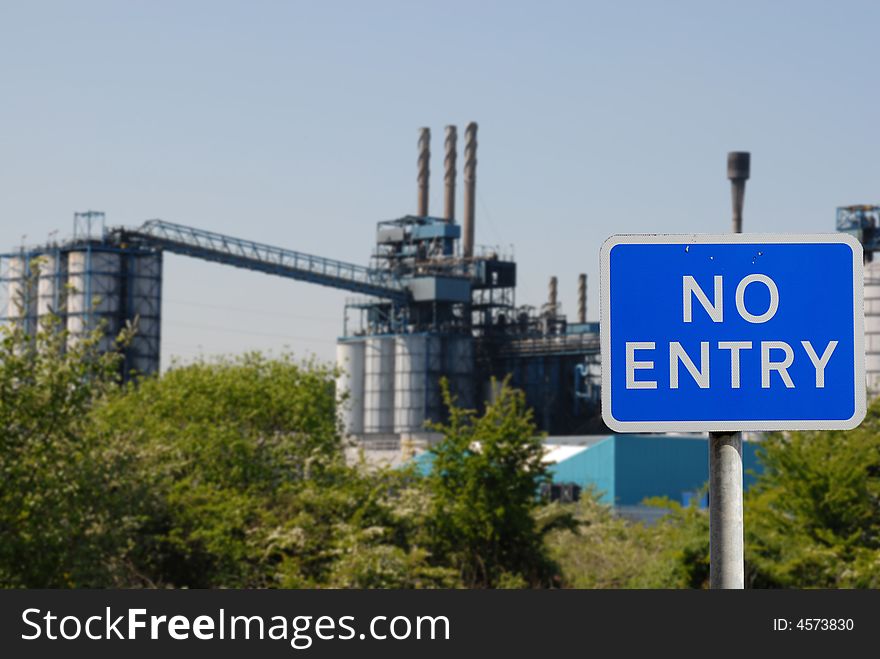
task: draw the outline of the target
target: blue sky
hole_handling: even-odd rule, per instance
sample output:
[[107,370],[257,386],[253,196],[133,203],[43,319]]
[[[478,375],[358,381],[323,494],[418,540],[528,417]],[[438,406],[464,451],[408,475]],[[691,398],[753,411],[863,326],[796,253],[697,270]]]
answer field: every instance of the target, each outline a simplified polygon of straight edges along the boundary
[[[156,217],[366,265],[376,222],[415,211],[416,135],[420,125],[433,128],[432,211],[441,213],[443,126],[479,121],[477,243],[513,248],[519,267],[518,303],[538,305],[544,301],[548,276],[558,275],[564,312],[574,314],[577,273],[589,273],[589,317],[598,319],[598,249],[612,233],[728,231],[730,204],[724,157],[732,149],[753,153],[744,224],[746,231],[833,232],[836,205],[880,202],[877,113],[880,106],[876,28],[880,23],[880,3],[870,2],[225,2],[172,1],[56,2],[3,0],[0,11],[0,250],[45,240],[51,230],[69,234],[74,210],[105,210],[109,224],[135,224]],[[331,357],[342,323],[343,292],[170,255],[166,256],[163,359],[258,349]]]

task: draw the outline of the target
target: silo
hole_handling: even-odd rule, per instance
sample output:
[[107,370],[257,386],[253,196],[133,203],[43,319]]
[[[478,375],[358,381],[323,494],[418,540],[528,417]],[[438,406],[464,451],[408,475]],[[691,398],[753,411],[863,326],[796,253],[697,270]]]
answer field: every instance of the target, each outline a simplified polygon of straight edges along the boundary
[[[446,337],[446,346],[444,352],[444,372],[449,382],[450,392],[456,399],[456,406],[470,408],[474,407],[474,366],[473,339],[469,334]],[[442,408],[439,413],[442,414]]]
[[82,336],[98,326],[102,321],[106,321],[103,335],[98,348],[103,351],[113,350],[116,335],[120,329],[121,258],[119,252],[88,249],[84,250],[71,251],[68,256],[68,267],[67,328],[73,340],[78,336]]
[[59,296],[61,289],[60,254],[56,253],[43,255],[39,262],[39,274],[37,288],[36,313],[39,322],[41,322],[51,314],[59,315],[59,307],[60,303]]
[[867,390],[870,399],[880,395],[880,261],[873,261],[865,265],[864,293],[865,315],[865,341]]
[[442,372],[442,362],[441,343],[439,337],[422,334],[398,335],[395,340],[394,418],[394,433],[415,433],[425,431],[425,420],[436,419],[440,408],[439,378]]
[[29,281],[29,257],[24,255],[6,258],[4,277],[6,289],[6,304],[5,315],[8,320],[23,322],[25,331],[29,331],[28,322],[35,314],[36,307],[32,287],[33,283]]
[[343,426],[345,433],[351,435],[361,435],[364,431],[364,399],[365,377],[365,361],[366,343],[362,340],[346,340],[337,342],[336,351],[336,365],[340,372],[336,381],[336,394]]
[[395,342],[393,337],[383,336],[369,337],[365,343],[364,425],[364,433],[392,433],[394,428],[394,376]]
[[124,316],[132,321],[137,317],[137,331],[127,351],[126,370],[133,370],[141,374],[150,374],[159,370],[162,275],[162,252],[139,251],[126,254],[127,275],[128,311]]

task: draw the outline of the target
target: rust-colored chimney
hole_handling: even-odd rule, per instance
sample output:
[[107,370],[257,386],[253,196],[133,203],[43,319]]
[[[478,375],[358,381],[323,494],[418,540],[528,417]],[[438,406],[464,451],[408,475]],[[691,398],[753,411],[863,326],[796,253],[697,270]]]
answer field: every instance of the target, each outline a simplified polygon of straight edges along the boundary
[[477,139],[477,125],[474,121],[467,125],[465,132],[465,143],[463,176],[464,180],[463,217],[463,232],[462,255],[466,258],[473,258],[474,248],[475,224],[475,194],[477,157],[476,159]]
[[444,208],[444,217],[448,223],[453,224],[455,217],[455,198],[456,176],[457,148],[457,128],[453,125],[446,126],[445,143],[445,185]]
[[586,322],[586,308],[587,280],[587,274],[580,274],[578,278],[578,322],[582,324]]
[[430,156],[430,129],[424,126],[420,131],[418,146],[418,172],[417,177],[418,189],[417,216],[427,216],[429,209],[429,198]]

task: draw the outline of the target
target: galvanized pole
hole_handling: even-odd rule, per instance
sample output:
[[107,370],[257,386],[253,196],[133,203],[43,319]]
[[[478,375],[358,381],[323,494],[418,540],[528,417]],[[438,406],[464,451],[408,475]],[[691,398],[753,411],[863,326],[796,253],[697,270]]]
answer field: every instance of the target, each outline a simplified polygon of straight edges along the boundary
[[[709,438],[709,494],[710,532],[710,589],[744,589],[742,436],[741,432],[711,432]],[[750,154],[746,152],[730,152],[728,156],[728,177],[732,185],[733,233],[742,233],[742,213],[746,180],[749,178]]]
[[740,432],[712,432],[709,438],[710,557],[710,589],[744,589],[743,536],[743,487],[742,464],[742,436]]

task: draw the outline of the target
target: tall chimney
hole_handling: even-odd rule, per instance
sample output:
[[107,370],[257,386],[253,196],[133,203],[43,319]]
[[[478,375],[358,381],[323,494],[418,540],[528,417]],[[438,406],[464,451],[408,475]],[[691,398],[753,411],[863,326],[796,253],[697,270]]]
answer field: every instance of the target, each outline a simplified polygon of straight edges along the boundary
[[578,322],[582,324],[586,323],[586,305],[587,283],[587,274],[580,274],[578,278]]
[[455,198],[456,176],[457,146],[457,128],[453,125],[446,126],[445,143],[445,186],[444,209],[444,217],[448,223],[453,224],[455,217]]
[[418,172],[417,176],[418,188],[418,199],[417,216],[427,216],[429,207],[429,187],[430,165],[430,129],[426,127],[420,128],[420,134],[418,144]]
[[557,312],[558,294],[558,281],[556,276],[551,276],[549,281],[548,294],[548,306],[550,315],[555,316]]
[[744,200],[745,184],[750,175],[750,152],[728,152],[728,177],[731,182],[733,214],[732,229],[734,233],[742,233],[742,215]]
[[465,132],[465,158],[463,171],[464,185],[464,193],[463,204],[464,208],[463,227],[463,240],[462,255],[466,258],[473,258],[474,246],[475,222],[475,196],[476,174],[477,125],[474,121],[467,125]]

